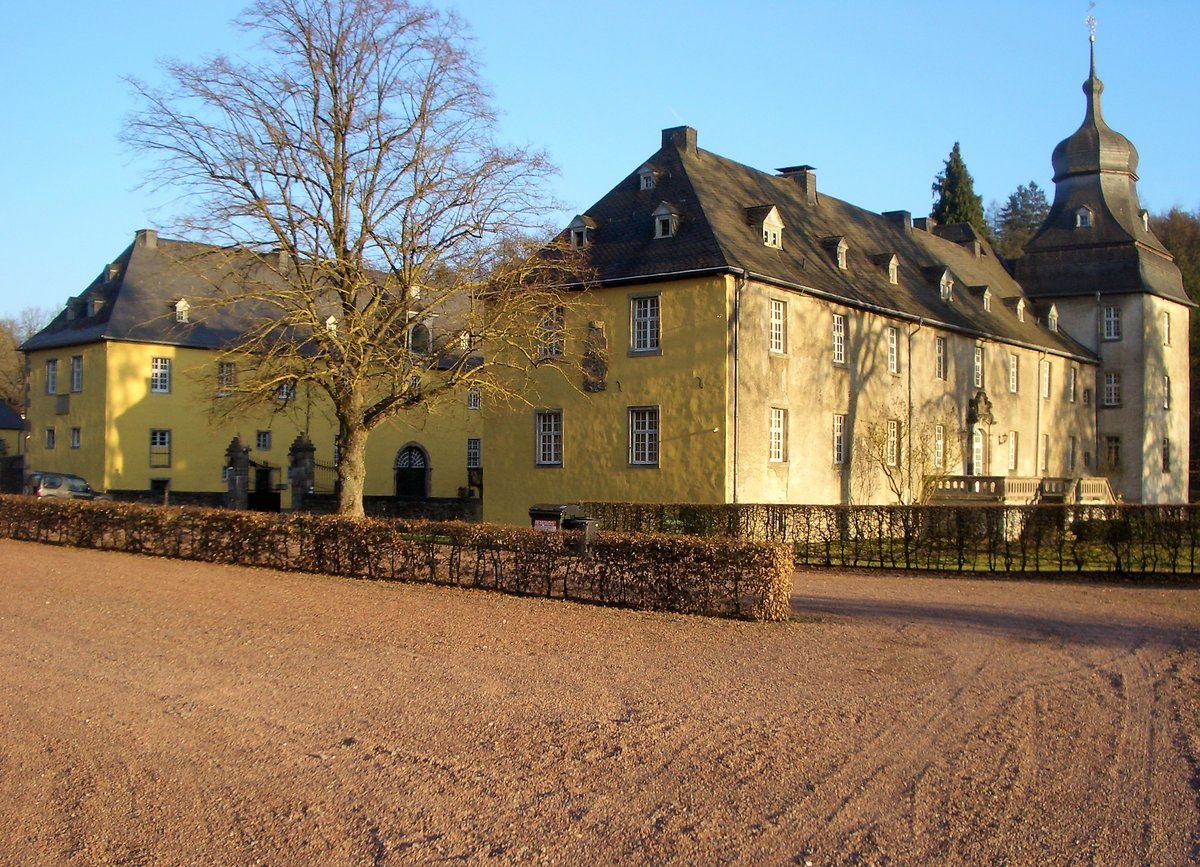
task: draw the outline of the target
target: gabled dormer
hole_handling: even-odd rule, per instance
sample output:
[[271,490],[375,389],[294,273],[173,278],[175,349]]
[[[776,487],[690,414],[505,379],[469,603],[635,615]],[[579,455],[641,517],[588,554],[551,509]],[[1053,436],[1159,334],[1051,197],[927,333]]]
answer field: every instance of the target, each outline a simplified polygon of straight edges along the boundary
[[679,227],[679,213],[672,205],[664,201],[652,213],[654,237],[656,239],[672,237],[676,235]]
[[637,171],[638,189],[642,191],[646,191],[655,189],[657,184],[657,171],[649,164],[645,164]]
[[898,277],[899,261],[898,256],[892,253],[880,253],[870,257],[872,262],[881,268],[886,274],[889,283],[894,285],[898,284]]
[[575,249],[584,249],[591,243],[597,224],[593,219],[585,215],[577,215],[569,225],[569,238],[571,247]]
[[848,254],[849,246],[843,235],[825,237],[822,241],[822,245],[829,250],[839,269],[846,270],[848,267]]
[[931,266],[924,269],[926,277],[930,284],[937,287],[940,299],[946,303],[952,303],[955,282],[951,271],[943,266]]
[[776,206],[772,205],[763,205],[746,209],[747,223],[760,233],[764,246],[776,249],[782,249],[782,235],[784,224]]
[[1074,212],[1074,226],[1077,228],[1091,228],[1093,224],[1093,211],[1085,206],[1077,208]]
[[186,298],[180,298],[174,305],[176,323],[188,323],[190,316],[190,305]]
[[1059,314],[1056,304],[1051,303],[1045,314],[1046,328],[1053,333],[1058,333],[1059,329]]

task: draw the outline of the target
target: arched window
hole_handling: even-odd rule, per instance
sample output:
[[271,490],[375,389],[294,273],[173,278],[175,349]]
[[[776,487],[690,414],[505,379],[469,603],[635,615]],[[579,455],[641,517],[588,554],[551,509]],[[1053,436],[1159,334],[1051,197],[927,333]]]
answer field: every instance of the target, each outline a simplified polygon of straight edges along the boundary
[[395,497],[421,499],[429,496],[429,486],[430,470],[428,454],[420,444],[410,443],[399,450],[394,464],[395,480]]

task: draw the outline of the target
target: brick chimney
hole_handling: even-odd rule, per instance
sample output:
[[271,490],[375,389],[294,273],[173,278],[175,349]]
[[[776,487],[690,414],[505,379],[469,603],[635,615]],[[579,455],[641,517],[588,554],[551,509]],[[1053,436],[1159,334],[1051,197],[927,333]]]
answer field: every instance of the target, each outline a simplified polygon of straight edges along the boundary
[[135,245],[150,249],[155,249],[157,245],[157,231],[150,229],[140,229],[135,234]]
[[888,222],[900,229],[904,234],[911,234],[912,228],[912,221],[911,212],[904,210],[897,210],[893,211],[883,212],[881,216],[885,218]]

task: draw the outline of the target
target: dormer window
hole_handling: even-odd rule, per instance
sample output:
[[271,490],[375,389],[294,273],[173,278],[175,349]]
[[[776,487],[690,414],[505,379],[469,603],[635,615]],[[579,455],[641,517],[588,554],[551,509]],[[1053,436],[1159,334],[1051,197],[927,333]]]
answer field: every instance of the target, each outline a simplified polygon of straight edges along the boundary
[[1144,231],[1150,231],[1149,222],[1149,212],[1146,210],[1141,210],[1139,215],[1141,220]]
[[[939,282],[939,291],[941,300],[946,303],[951,303],[953,299],[953,294],[954,282],[948,270],[943,272]],[[985,309],[990,309],[990,299],[986,303]]]
[[88,316],[96,316],[103,310],[105,301],[102,295],[92,295],[88,300]]
[[1048,330],[1054,333],[1058,333],[1058,323],[1059,319],[1056,305],[1051,305],[1047,314],[1047,326]]
[[782,233],[784,225],[777,208],[773,205],[763,205],[746,209],[746,218],[749,225],[757,227],[761,232],[762,239],[765,246],[776,249],[782,249]]
[[592,242],[592,233],[596,226],[595,221],[583,215],[577,215],[569,226],[569,235],[571,247],[575,249],[584,249]]
[[678,214],[664,201],[652,214],[654,229],[654,239],[674,237],[678,230]]
[[1092,226],[1093,215],[1091,210],[1086,207],[1081,207],[1075,211],[1075,227],[1080,228],[1088,228]]
[[328,333],[335,334],[337,331],[337,320],[335,316],[331,315],[325,320],[325,327]]
[[187,323],[189,320],[190,305],[186,298],[182,298],[174,304],[176,322],[181,323]]
[[1023,299],[1018,299],[1015,309],[1018,321],[1024,322],[1025,316],[1025,303]]
[[656,174],[653,168],[648,165],[644,165],[638,172],[638,181],[640,190],[653,190],[656,185]]
[[992,294],[989,288],[985,287],[982,296],[982,301],[984,312],[991,312],[992,306]]
[[831,250],[838,268],[843,270],[847,269],[848,265],[847,255],[848,253],[848,245],[844,237],[840,236],[832,236],[824,239],[822,243],[827,248]]
[[894,254],[888,261],[887,266],[888,280],[890,284],[898,284],[898,259]]

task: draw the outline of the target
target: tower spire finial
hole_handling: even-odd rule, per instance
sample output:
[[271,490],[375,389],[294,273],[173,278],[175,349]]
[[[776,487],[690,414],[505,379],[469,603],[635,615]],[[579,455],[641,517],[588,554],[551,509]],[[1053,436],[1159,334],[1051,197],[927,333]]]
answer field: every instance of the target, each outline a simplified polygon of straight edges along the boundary
[[1096,4],[1095,0],[1091,0],[1088,10],[1089,14],[1085,17],[1085,23],[1088,28],[1089,34],[1090,74],[1090,78],[1095,78],[1095,52],[1096,28],[1097,22],[1096,17],[1092,13],[1095,8]]

